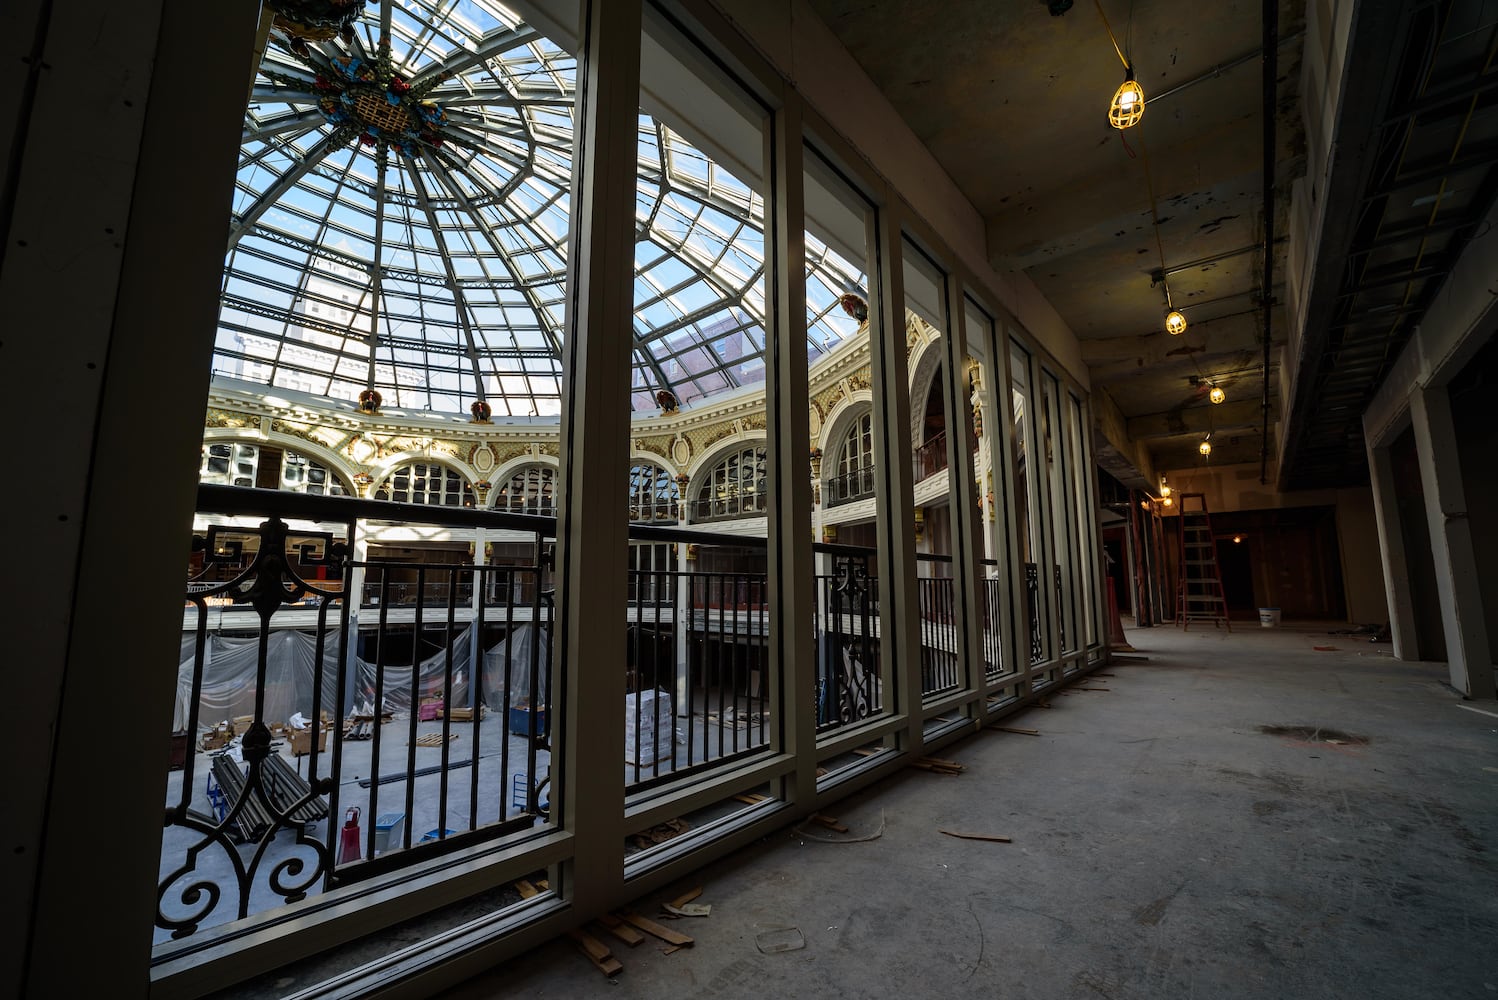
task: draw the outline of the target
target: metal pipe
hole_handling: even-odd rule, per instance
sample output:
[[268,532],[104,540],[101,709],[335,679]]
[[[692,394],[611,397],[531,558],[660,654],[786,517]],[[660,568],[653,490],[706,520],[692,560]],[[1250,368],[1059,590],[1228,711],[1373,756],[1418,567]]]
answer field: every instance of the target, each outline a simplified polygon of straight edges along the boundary
[[1260,485],[1267,485],[1267,464],[1269,452],[1270,378],[1273,303],[1274,211],[1274,196],[1276,149],[1277,66],[1278,42],[1278,0],[1262,0],[1263,38],[1263,79],[1262,88],[1263,140],[1264,264],[1264,289],[1263,360],[1261,459]]
[[[1224,73],[1259,57],[1263,51],[1262,47],[1215,66],[1204,73],[1167,90],[1146,99],[1146,105],[1170,97],[1198,84],[1217,78]],[[1282,46],[1299,39],[1304,35],[1304,29],[1286,36],[1278,40],[1278,45]]]

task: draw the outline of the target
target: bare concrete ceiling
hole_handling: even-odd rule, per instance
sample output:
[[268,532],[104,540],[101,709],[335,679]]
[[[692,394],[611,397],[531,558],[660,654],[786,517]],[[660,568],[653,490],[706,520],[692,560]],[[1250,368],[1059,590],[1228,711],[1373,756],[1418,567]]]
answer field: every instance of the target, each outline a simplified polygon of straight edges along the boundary
[[[812,0],[813,6],[984,216],[993,266],[1027,273],[1081,339],[1095,388],[1110,394],[1161,471],[1195,467],[1204,427],[1214,430],[1213,462],[1258,461],[1262,439],[1263,235],[1261,5],[1257,2],[1195,3],[1181,0],[1104,0],[1103,8],[1149,100],[1142,123],[1122,134],[1107,124],[1106,108],[1124,73],[1093,2],[1080,0],[1062,16],[1051,16],[1044,0],[883,1]],[[1305,0],[1280,0],[1277,105],[1277,231],[1282,232],[1287,186],[1302,173],[1303,132],[1297,95]],[[1171,338],[1163,329],[1164,289],[1151,283],[1162,262],[1150,216],[1152,184],[1171,295],[1192,322],[1185,335]],[[1203,379],[1213,379],[1228,392],[1228,404],[1210,405]],[[1277,310],[1272,322],[1274,347],[1284,342],[1284,320]],[[1283,242],[1277,243],[1275,272],[1283,276]],[[1278,400],[1271,398],[1271,439]]]

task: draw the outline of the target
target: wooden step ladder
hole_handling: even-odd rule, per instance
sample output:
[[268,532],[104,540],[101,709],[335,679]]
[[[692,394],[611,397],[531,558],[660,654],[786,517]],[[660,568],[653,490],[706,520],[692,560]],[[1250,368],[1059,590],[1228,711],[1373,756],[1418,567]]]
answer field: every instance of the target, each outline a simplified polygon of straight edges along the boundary
[[1211,622],[1215,629],[1219,622],[1231,632],[1216,554],[1216,544],[1204,494],[1198,493],[1178,493],[1181,546],[1180,551],[1176,622],[1188,631],[1192,622]]

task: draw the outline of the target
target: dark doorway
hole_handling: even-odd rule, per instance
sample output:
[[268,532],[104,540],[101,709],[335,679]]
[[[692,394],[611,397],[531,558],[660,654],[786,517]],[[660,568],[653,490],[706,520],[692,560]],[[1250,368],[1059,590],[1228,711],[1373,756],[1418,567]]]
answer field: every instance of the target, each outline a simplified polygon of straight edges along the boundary
[[1232,537],[1216,539],[1216,554],[1226,605],[1231,617],[1257,618],[1257,607],[1254,591],[1250,548],[1239,542],[1235,543]]

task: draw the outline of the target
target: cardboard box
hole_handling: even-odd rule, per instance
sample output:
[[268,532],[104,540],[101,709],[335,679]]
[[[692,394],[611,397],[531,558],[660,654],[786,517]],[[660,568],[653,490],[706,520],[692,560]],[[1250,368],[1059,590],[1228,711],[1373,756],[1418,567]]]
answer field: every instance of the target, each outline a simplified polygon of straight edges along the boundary
[[294,756],[301,756],[310,754],[314,728],[317,735],[318,753],[325,752],[327,747],[327,726],[318,726],[317,727],[299,730],[292,730],[290,736],[290,747]]

